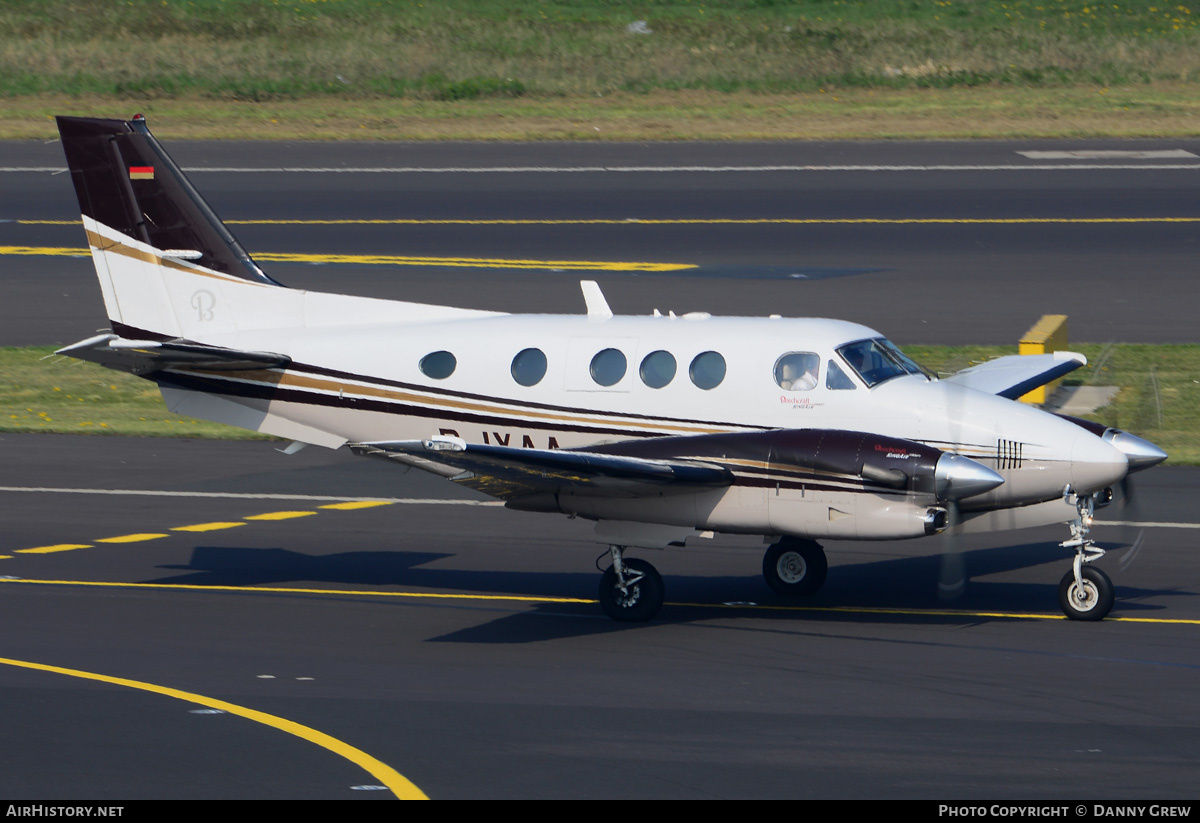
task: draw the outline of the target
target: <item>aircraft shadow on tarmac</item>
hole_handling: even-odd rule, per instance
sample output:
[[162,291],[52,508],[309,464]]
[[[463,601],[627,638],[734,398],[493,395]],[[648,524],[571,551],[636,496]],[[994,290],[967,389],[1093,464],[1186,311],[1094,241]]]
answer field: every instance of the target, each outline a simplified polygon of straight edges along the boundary
[[[656,619],[656,623],[685,623],[738,614],[722,607],[727,603],[801,607],[797,610],[753,611],[755,619],[803,621],[818,613],[822,621],[894,623],[925,623],[936,621],[990,622],[1009,618],[981,616],[980,612],[1054,614],[1060,570],[1068,567],[1066,552],[1044,542],[961,551],[968,582],[959,598],[947,601],[937,595],[942,558],[937,554],[838,564],[837,551],[826,588],[812,597],[790,600],[771,593],[758,575],[703,576],[667,575],[668,605]],[[361,586],[378,587],[382,595],[397,587],[491,595],[504,594],[532,597],[594,598],[597,577],[594,572],[480,571],[421,567],[452,556],[457,552],[361,551],[315,556],[280,548],[197,546],[188,565],[164,565],[161,569],[191,572],[143,582],[203,586]],[[552,616],[603,616],[597,607],[584,603],[545,603],[512,615],[509,604],[502,602],[437,601],[437,606],[505,613],[501,618],[435,640],[443,642],[517,643],[636,628],[636,624],[612,623],[605,619],[580,623],[537,619]],[[1165,607],[1140,602],[1144,597],[1191,593],[1136,588],[1123,585],[1117,575],[1118,603],[1122,612],[1158,611]],[[1116,566],[1125,544],[1108,543],[1101,546],[1112,551],[1110,569]],[[1021,573],[1032,580],[983,580],[991,575]],[[837,609],[914,610],[913,614],[841,611]],[[950,615],[931,614],[937,611],[963,612]]]

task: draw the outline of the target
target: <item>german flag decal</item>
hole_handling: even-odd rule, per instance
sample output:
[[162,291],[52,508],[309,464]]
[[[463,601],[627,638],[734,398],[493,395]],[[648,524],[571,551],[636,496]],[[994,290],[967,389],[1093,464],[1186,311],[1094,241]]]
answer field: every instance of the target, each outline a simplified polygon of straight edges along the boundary
[[154,179],[154,166],[129,166],[129,177],[131,180]]

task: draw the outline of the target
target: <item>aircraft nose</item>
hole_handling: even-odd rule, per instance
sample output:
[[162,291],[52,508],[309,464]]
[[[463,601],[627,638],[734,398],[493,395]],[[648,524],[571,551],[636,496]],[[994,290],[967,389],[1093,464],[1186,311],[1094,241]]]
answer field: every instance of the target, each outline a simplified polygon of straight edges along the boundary
[[939,499],[957,500],[988,492],[1004,483],[1004,478],[996,472],[982,464],[961,455],[946,453],[939,458],[935,470],[935,488]]
[[1072,487],[1079,493],[1085,493],[1101,489],[1118,482],[1123,479],[1129,470],[1129,463],[1124,453],[1112,444],[1098,436],[1085,432],[1080,432],[1073,444],[1071,451],[1072,475]]
[[1167,453],[1149,441],[1123,431],[1110,429],[1104,433],[1103,438],[1124,454],[1128,462],[1128,472],[1139,471],[1157,465],[1167,458]]

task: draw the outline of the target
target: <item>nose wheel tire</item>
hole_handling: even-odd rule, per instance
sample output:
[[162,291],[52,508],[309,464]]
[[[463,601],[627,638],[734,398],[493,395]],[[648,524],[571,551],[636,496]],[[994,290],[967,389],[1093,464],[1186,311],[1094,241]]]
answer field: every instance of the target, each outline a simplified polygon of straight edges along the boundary
[[660,609],[664,599],[664,586],[661,576],[650,562],[634,558],[628,558],[623,561],[626,584],[622,586],[612,565],[603,574],[599,587],[598,598],[605,613],[614,620],[624,622],[644,622],[653,618]]
[[1108,576],[1100,569],[1090,566],[1084,566],[1081,570],[1082,585],[1076,581],[1074,570],[1070,571],[1063,577],[1059,587],[1059,603],[1066,616],[1072,620],[1099,621],[1108,614],[1114,603],[1114,587]]
[[772,590],[784,596],[801,596],[814,594],[821,588],[827,576],[828,566],[825,554],[820,545],[811,540],[784,540],[770,545],[764,557],[763,572],[765,581]]

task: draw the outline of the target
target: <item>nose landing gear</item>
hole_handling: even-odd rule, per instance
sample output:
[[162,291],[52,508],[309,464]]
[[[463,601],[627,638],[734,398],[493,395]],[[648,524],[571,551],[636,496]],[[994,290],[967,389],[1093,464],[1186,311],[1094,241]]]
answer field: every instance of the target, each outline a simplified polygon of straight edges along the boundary
[[1107,575],[1098,568],[1088,565],[1104,555],[1105,551],[1096,547],[1094,541],[1088,537],[1097,505],[1103,505],[1107,502],[1102,497],[1098,502],[1096,493],[1076,497],[1077,518],[1069,524],[1072,538],[1061,543],[1062,547],[1075,549],[1076,553],[1072,569],[1062,578],[1059,588],[1059,605],[1070,620],[1097,621],[1103,619],[1111,610],[1115,598],[1113,584]]

